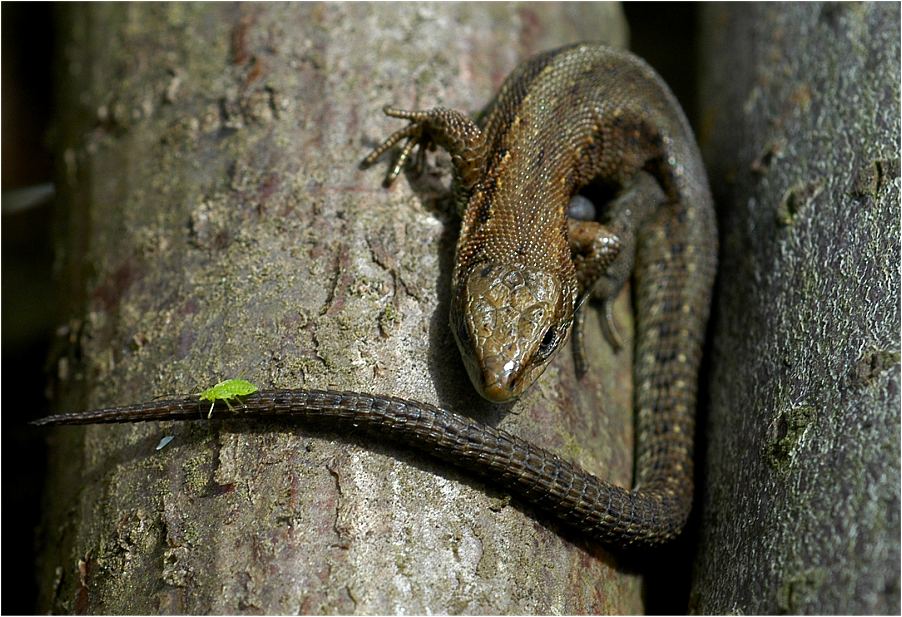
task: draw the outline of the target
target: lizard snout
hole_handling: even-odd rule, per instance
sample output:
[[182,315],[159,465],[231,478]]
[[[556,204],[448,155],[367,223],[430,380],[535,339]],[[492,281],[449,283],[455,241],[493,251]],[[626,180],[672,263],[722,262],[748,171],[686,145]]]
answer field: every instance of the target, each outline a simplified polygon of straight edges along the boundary
[[485,398],[493,402],[500,403],[510,401],[518,397],[520,392],[517,388],[520,369],[519,364],[509,360],[503,364],[499,362],[485,362],[483,369],[483,382],[480,391]]

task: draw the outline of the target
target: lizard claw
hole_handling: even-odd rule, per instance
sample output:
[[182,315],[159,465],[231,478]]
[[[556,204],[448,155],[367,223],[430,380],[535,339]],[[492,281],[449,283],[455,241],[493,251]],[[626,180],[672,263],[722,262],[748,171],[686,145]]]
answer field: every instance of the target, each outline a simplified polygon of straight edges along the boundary
[[404,141],[400,154],[392,167],[387,174],[383,183],[386,187],[390,186],[400,174],[415,148],[419,145],[420,149],[417,156],[417,164],[420,169],[425,168],[425,159],[424,152],[429,140],[425,138],[423,127],[423,112],[404,110],[387,105],[382,110],[387,116],[410,120],[409,125],[394,132],[361,161],[361,168],[366,168],[372,165],[390,149],[400,142]]
[[602,327],[602,334],[610,345],[615,353],[619,352],[623,347],[623,339],[613,313],[613,299],[607,299],[603,302],[604,318],[601,323]]
[[[573,350],[575,370],[579,380],[588,372],[588,360],[585,347],[585,310],[579,309],[575,315],[572,330]],[[611,346],[614,352],[618,353],[623,347],[623,339],[613,314],[613,300],[605,300],[603,304],[604,318],[601,322],[602,333],[605,339]]]

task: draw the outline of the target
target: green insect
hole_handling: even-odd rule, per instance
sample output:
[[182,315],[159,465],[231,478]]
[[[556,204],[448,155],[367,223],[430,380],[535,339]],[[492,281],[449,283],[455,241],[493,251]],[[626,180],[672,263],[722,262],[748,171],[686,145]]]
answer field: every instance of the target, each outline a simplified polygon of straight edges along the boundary
[[211,406],[208,415],[208,419],[212,417],[212,412],[216,402],[220,400],[224,402],[230,410],[234,410],[228,400],[238,400],[240,403],[239,397],[248,395],[258,391],[258,387],[250,382],[242,379],[227,379],[200,393],[200,400],[211,401]]

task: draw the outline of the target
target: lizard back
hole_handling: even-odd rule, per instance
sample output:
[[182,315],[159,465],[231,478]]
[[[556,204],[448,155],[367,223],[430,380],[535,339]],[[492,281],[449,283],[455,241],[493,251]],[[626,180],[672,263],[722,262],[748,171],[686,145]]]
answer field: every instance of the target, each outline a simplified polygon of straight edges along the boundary
[[[458,246],[454,285],[465,285],[473,270],[489,264],[509,264],[554,275],[561,290],[556,319],[565,323],[572,318],[578,291],[567,235],[567,206],[573,195],[588,184],[600,181],[616,190],[628,186],[637,173],[647,172],[657,180],[667,197],[665,205],[648,209],[643,220],[636,220],[636,254],[634,297],[637,317],[634,380],[637,427],[636,488],[672,504],[674,519],[685,520],[691,503],[693,436],[697,378],[716,262],[716,224],[706,174],[689,123],[668,87],[644,61],[625,51],[589,44],[578,44],[538,56],[520,66],[507,79],[481,122],[486,145],[485,173],[470,193]],[[511,326],[501,336],[523,336]],[[536,341],[518,344],[520,348],[536,347]],[[458,311],[474,310],[462,302]],[[465,297],[466,291],[459,287],[455,293]],[[506,301],[517,303],[513,294]]]

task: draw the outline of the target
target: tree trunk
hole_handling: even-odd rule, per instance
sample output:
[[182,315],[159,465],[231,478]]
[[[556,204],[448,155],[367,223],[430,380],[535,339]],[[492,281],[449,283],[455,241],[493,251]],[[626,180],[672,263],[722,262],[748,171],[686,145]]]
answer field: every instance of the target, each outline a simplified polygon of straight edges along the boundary
[[[475,111],[485,104],[515,64],[539,50],[587,38],[623,44],[624,26],[618,7],[609,5],[384,4],[90,4],[61,8],[58,188],[66,206],[60,272],[72,300],[71,347],[59,361],[59,407],[70,410],[147,400],[159,395],[197,391],[225,378],[244,377],[263,387],[331,387],[391,394],[451,407],[524,436],[620,484],[631,482],[632,430],[631,353],[612,354],[589,319],[593,374],[578,387],[569,354],[561,354],[537,387],[512,409],[489,406],[470,387],[447,326],[449,279],[458,224],[446,198],[450,159],[439,153],[423,178],[402,177],[390,191],[380,187],[388,161],[363,173],[356,165],[373,145],[402,125],[379,111],[385,102],[415,108],[439,105]],[[489,487],[423,457],[355,435],[277,423],[204,422],[65,428],[54,431],[41,570],[42,610],[119,613],[557,613],[640,612],[641,579],[602,548],[584,541]],[[631,332],[627,295],[616,305],[620,323]]]
[[698,613],[899,614],[900,512],[900,378],[899,117],[899,4],[799,4],[713,6],[705,10],[702,97],[705,152],[722,221],[722,258],[713,329],[705,493],[692,603]]

